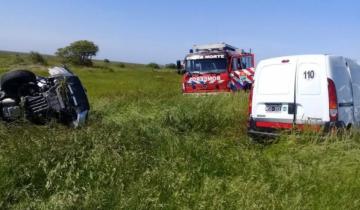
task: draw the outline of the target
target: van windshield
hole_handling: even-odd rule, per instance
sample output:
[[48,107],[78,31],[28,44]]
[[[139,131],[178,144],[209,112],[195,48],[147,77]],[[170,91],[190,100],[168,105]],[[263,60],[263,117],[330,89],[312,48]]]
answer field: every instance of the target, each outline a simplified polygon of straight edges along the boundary
[[227,68],[227,60],[225,59],[202,59],[198,60],[187,60],[186,63],[186,70],[192,73],[218,73],[225,72]]

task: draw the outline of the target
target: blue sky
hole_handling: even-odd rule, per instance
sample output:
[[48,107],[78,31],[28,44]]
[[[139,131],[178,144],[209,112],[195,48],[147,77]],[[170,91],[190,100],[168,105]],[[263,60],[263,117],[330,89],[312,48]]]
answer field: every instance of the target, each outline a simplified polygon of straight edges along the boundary
[[294,54],[325,53],[342,55],[360,60],[360,1],[352,0],[329,0],[325,1],[315,0],[205,0],[199,1],[191,0],[61,0],[13,0],[1,2],[0,7],[0,50],[25,51],[35,50],[42,53],[53,54],[57,49],[77,40],[86,39],[94,41],[100,48],[98,59],[107,58],[114,60],[142,63],[157,62],[163,64],[173,62],[184,57],[193,44],[199,44],[217,42],[226,42],[244,49],[252,48],[256,55],[258,60],[275,56]]

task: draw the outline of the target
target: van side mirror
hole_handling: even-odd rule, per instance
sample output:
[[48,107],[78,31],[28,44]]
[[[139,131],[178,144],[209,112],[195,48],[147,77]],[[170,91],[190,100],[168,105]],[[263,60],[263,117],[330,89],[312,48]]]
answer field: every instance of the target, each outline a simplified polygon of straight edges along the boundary
[[176,65],[178,70],[182,69],[181,61],[179,60],[178,60]]
[[184,66],[183,66],[181,61],[179,59],[177,62],[177,70],[178,74],[181,74],[182,75],[186,73],[186,70],[184,68]]

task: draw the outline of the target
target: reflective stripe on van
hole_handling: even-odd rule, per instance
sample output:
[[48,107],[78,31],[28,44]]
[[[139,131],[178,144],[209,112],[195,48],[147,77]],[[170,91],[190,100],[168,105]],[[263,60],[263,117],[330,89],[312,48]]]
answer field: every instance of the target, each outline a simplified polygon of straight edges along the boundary
[[258,121],[254,123],[257,128],[262,128],[281,129],[291,129],[295,128],[298,130],[305,130],[316,131],[320,131],[322,125],[318,124],[297,124],[295,125],[291,123],[273,122]]

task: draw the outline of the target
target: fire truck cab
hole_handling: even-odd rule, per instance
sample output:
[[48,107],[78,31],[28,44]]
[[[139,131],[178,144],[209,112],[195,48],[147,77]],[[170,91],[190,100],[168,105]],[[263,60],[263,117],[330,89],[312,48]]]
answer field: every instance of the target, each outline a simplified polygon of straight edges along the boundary
[[185,58],[183,65],[178,60],[179,69],[182,65],[183,67],[183,71],[182,90],[184,94],[220,93],[233,92],[233,91],[246,90],[250,89],[253,82],[254,70],[254,54],[245,51],[224,43],[219,44],[199,45],[194,45],[189,54]]

